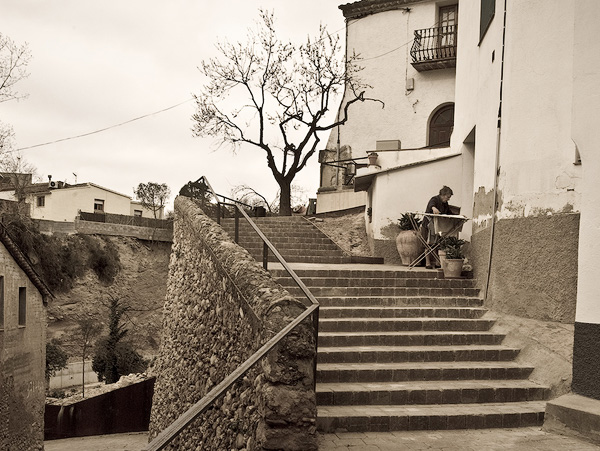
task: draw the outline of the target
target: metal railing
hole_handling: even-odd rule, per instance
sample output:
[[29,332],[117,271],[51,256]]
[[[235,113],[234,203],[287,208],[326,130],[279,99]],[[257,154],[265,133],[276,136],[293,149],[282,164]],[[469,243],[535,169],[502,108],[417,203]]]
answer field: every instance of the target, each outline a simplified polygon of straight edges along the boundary
[[[316,385],[316,374],[319,314],[319,303],[303,282],[291,268],[281,255],[258,227],[250,218],[240,205],[251,206],[226,197],[216,194],[205,177],[201,177],[211,195],[217,202],[217,224],[221,221],[222,207],[231,206],[235,207],[235,243],[239,242],[239,213],[243,216],[261,239],[264,245],[263,258],[263,267],[267,270],[268,255],[269,251],[275,256],[309,301],[310,305],[284,328],[267,342],[220,383],[166,428],[158,434],[156,438],[149,443],[144,451],[155,451],[162,450],[182,432],[184,428],[209,409],[214,402],[255,365],[273,348],[307,318],[312,315],[315,349],[315,353],[313,365],[314,381]],[[218,197],[230,200],[234,203],[219,202]]]
[[457,25],[445,26],[415,30],[413,44],[410,53],[413,63],[429,62],[456,58],[457,50]]

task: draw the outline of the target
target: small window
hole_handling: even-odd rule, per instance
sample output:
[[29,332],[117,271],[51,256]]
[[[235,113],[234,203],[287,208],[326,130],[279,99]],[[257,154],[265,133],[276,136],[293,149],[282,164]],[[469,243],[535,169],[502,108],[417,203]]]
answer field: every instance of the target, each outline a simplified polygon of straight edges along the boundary
[[104,200],[100,199],[95,199],[94,202],[94,212],[97,213],[103,213],[104,211]]
[[38,196],[37,199],[37,207],[44,207],[45,205],[45,196]]
[[4,329],[4,277],[0,275],[0,329]]
[[19,294],[18,325],[21,326],[25,326],[26,324],[27,305],[26,304],[26,287],[19,287]]
[[481,0],[480,19],[480,43],[485,35],[494,17],[496,4],[495,0]]
[[134,210],[134,216],[137,217],[142,217],[142,210]]

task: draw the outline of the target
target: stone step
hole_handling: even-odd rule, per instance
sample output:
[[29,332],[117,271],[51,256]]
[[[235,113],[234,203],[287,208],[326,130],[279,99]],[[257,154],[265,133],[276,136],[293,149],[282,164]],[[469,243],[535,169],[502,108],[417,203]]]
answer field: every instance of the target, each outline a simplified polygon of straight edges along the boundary
[[348,406],[318,406],[317,427],[319,431],[332,433],[337,431],[356,432],[383,432],[409,430],[436,430],[459,429],[506,428],[539,426],[543,424],[545,405],[545,401],[531,401],[533,402],[505,403],[458,404],[430,405],[398,406],[368,406],[364,405]]
[[[390,270],[389,266],[383,267],[374,265],[368,269],[363,268],[359,269],[349,269],[346,267],[339,269],[326,268],[320,269],[313,269],[299,268],[295,270],[296,274],[301,278],[312,279],[320,277],[333,278],[357,279],[366,278],[383,278],[387,279],[410,278],[443,280],[442,271],[424,270],[415,269],[411,270],[405,267],[398,267],[398,269]],[[277,268],[270,271],[274,277],[284,277],[288,275],[283,269]],[[451,279],[455,281],[466,280],[471,279]]]
[[481,298],[475,297],[467,297],[463,296],[459,297],[441,296],[317,296],[321,307],[367,307],[371,306],[388,307],[400,307],[404,306],[421,307],[478,307],[484,304]]
[[472,319],[481,318],[487,311],[487,309],[475,307],[391,307],[370,306],[368,307],[326,307],[322,306],[320,309],[320,318],[423,318],[455,318]]
[[358,383],[317,383],[316,387],[317,405],[321,406],[330,405],[393,405],[458,404],[539,401],[546,400],[550,388],[525,380],[469,380],[447,381],[437,381],[372,382]]
[[[311,287],[311,292],[317,297],[348,296],[357,296],[361,297],[368,296],[404,296],[415,297],[434,296],[438,297],[442,296],[455,297],[459,296],[474,297],[478,296],[479,290],[475,288],[445,288],[413,287]],[[296,287],[291,286],[287,288],[291,295],[298,295],[301,291]]]
[[420,381],[492,380],[516,380],[525,379],[530,375],[534,368],[520,365],[513,362],[407,362],[403,363],[339,363],[319,364],[317,368],[317,383],[350,383]]
[[360,346],[318,347],[317,358],[319,363],[363,363],[438,362],[461,361],[513,361],[517,356],[520,349],[499,345],[472,345],[450,346]]
[[[280,254],[300,255],[304,255],[308,254],[313,255],[344,255],[344,252],[339,247],[335,246],[328,247],[307,245],[306,247],[302,246],[291,247],[287,246],[280,246],[276,243],[272,243]],[[245,249],[252,254],[258,253],[262,255],[263,250],[263,246],[261,242],[260,246],[247,246],[239,244]]]
[[[310,237],[301,241],[296,237],[286,235],[272,240],[268,235],[269,240],[280,245],[295,245],[298,247],[302,246],[306,243],[310,243],[312,245],[319,245],[334,246],[337,248],[338,246],[328,238],[326,238],[319,236]],[[258,235],[252,236],[239,235],[239,241],[241,245],[253,245],[258,243],[262,243],[262,239],[259,238]],[[234,234],[229,234],[233,239]]]
[[[328,264],[344,264],[351,263],[351,257],[338,255],[325,255],[321,256],[307,255],[290,255],[283,252],[282,257],[289,263],[305,263]],[[262,262],[262,252],[259,254],[249,253],[257,262]],[[268,260],[270,262],[278,262],[277,258],[269,253]],[[301,296],[299,290],[294,296]]]
[[409,331],[405,332],[323,332],[319,333],[319,346],[324,347],[367,346],[434,346],[477,345],[499,345],[504,340],[505,335],[488,332],[477,332],[465,331],[461,332],[443,331]]
[[325,332],[358,331],[413,331],[417,330],[428,331],[488,331],[493,325],[495,321],[490,319],[438,318],[319,318],[319,331]]
[[[310,287],[344,287],[348,288],[353,287],[418,287],[422,288],[426,287],[433,288],[475,288],[475,281],[472,279],[437,279],[415,278],[401,277],[403,278],[365,277],[348,278],[340,277],[336,278],[332,277],[308,277],[305,283]],[[290,277],[277,277],[276,282],[285,287],[296,285]]]

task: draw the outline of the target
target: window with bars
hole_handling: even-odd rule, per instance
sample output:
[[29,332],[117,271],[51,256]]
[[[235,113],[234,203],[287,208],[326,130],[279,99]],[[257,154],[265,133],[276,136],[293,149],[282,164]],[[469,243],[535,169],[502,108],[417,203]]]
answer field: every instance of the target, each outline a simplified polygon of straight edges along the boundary
[[27,304],[26,287],[19,287],[18,310],[18,326],[25,326],[26,324],[27,308]]

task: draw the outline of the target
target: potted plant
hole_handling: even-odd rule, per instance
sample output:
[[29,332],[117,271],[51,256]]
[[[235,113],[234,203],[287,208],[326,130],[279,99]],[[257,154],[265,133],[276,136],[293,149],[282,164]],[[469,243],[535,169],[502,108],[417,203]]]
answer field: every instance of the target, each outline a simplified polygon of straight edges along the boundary
[[441,239],[439,247],[437,252],[440,262],[442,269],[444,269],[446,258],[446,254],[448,249],[462,248],[465,243],[465,241],[454,236],[449,236]]
[[[423,253],[424,246],[418,236],[421,220],[410,213],[405,213],[399,220],[398,226],[399,224],[400,231],[396,239],[396,246],[403,265],[408,265],[418,258],[417,257]],[[412,219],[417,226],[417,232],[413,228]]]
[[465,256],[462,249],[465,243],[465,241],[456,237],[448,237],[444,239],[441,247],[445,253],[445,261],[441,263],[445,278],[459,278],[461,275]]

